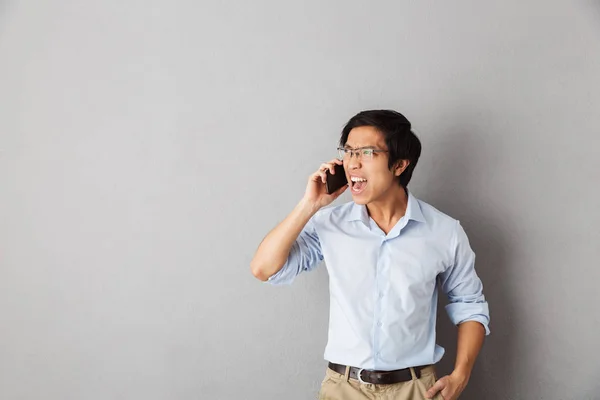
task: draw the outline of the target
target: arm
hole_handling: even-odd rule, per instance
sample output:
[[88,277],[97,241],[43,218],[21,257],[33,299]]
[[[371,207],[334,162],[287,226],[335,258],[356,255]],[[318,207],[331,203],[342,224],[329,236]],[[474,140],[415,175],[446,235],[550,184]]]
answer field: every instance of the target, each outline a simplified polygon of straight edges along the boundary
[[[335,159],[330,162],[322,164],[320,169],[309,177],[304,197],[287,217],[265,237],[259,246],[251,262],[251,270],[254,276],[262,281],[266,281],[272,276],[281,270],[286,263],[301,233],[307,224],[319,209],[331,203],[345,191],[348,186],[344,186],[331,195],[327,194],[325,185],[327,168],[335,175],[334,164],[342,164],[340,160]],[[306,241],[314,242],[319,240],[313,232],[307,232]],[[314,263],[314,256],[309,262]]]
[[280,270],[286,262],[289,254],[295,241],[296,241],[302,230],[318,209],[312,204],[303,199],[286,218],[265,237],[259,246],[251,263],[251,270],[254,276],[260,280],[265,281]]
[[477,356],[483,344],[485,333],[485,328],[481,323],[474,321],[467,321],[460,324],[458,328],[457,353],[454,372],[459,376],[464,377],[467,382],[470,376]]
[[432,398],[436,393],[440,392],[445,400],[455,400],[467,386],[476,358],[482,346],[485,335],[485,328],[481,323],[473,321],[467,321],[459,325],[458,330],[457,356],[454,370],[451,374],[440,379],[427,391],[427,398]]
[[485,337],[489,332],[489,312],[488,305],[483,295],[483,286],[474,269],[475,255],[471,249],[466,234],[457,221],[454,239],[454,265],[439,276],[443,291],[448,295],[450,303],[446,308],[448,314],[453,323],[458,325],[457,357],[454,370],[450,375],[440,378],[427,393],[427,397],[432,398],[439,391],[445,400],[456,400],[468,383],[477,356],[482,346]]

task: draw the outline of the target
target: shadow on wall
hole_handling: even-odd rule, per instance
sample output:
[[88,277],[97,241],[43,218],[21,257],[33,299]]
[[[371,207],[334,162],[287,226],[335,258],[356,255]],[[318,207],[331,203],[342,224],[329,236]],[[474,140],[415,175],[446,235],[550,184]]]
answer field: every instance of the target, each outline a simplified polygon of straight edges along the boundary
[[[491,202],[489,198],[496,191],[487,189],[481,185],[481,179],[485,179],[487,168],[495,168],[489,160],[494,159],[493,154],[485,154],[495,149],[493,138],[487,137],[484,144],[475,131],[462,130],[458,128],[451,128],[436,156],[436,163],[428,179],[427,196],[424,200],[444,212],[461,221],[476,255],[476,270],[484,285],[484,294],[489,304],[491,319],[491,335],[487,337],[476,364],[468,386],[461,398],[469,399],[484,398],[489,400],[506,398],[515,377],[511,376],[514,364],[522,361],[513,339],[513,331],[520,327],[517,305],[511,297],[506,285],[510,276],[510,247],[507,243],[508,239],[502,231],[499,215],[490,215]],[[447,297],[440,291],[438,310],[437,342],[447,350],[438,367],[440,377],[449,373],[453,370],[456,354],[457,329],[449,320],[444,308],[447,303]],[[506,387],[506,393],[498,393],[498,387]]]

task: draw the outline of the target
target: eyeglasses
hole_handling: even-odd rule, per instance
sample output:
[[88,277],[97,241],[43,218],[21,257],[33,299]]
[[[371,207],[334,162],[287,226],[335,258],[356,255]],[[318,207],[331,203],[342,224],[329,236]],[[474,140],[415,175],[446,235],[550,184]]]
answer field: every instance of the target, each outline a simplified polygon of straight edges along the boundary
[[351,160],[353,154],[356,156],[357,160],[360,159],[363,161],[369,161],[373,159],[373,155],[377,153],[385,153],[389,151],[385,150],[382,150],[370,148],[355,148],[357,149],[339,147],[338,149],[339,155],[341,159]]

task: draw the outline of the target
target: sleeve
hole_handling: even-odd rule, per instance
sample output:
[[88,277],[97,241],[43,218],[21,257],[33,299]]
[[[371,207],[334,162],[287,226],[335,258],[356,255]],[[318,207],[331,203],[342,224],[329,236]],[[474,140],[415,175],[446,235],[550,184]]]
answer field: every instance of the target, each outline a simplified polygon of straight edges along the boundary
[[453,244],[453,251],[454,257],[453,264],[447,270],[440,274],[439,278],[442,289],[448,297],[449,303],[446,307],[447,314],[452,322],[456,325],[468,321],[476,321],[481,323],[485,329],[486,335],[490,334],[489,325],[490,318],[488,305],[483,294],[483,285],[475,270],[475,254],[471,248],[466,234],[460,223],[456,221]]
[[292,246],[286,262],[282,268],[276,273],[267,279],[267,283],[274,285],[290,285],[298,275],[305,271],[310,271],[319,265],[323,258],[320,242],[316,230],[315,221],[316,213],[305,226]]

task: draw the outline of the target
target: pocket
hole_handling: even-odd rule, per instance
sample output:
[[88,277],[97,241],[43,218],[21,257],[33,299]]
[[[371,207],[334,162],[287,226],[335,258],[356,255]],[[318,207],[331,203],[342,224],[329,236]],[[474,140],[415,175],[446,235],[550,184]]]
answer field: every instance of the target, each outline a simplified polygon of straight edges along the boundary
[[[422,375],[420,379],[418,380],[424,388],[423,394],[423,398],[425,398],[425,393],[437,382],[438,378],[435,368],[432,372],[433,373],[429,373],[426,375]],[[433,398],[433,400],[445,400],[441,394],[441,392],[438,392]]]
[[345,376],[329,368],[326,368],[325,377],[324,381],[328,379],[336,380],[340,380],[341,379]]
[[327,369],[325,376],[321,384],[317,399],[320,400],[328,400],[337,399],[334,396],[335,392],[335,388],[339,383],[340,379],[338,374],[331,370]]
[[[440,391],[433,397],[433,400],[445,400]],[[433,379],[432,386],[437,382],[438,378],[437,372],[436,372],[434,368],[433,375],[432,373]]]
[[428,368],[431,368],[431,374],[433,375],[434,381],[435,383],[438,379],[438,375],[436,367],[433,365],[432,365]]

